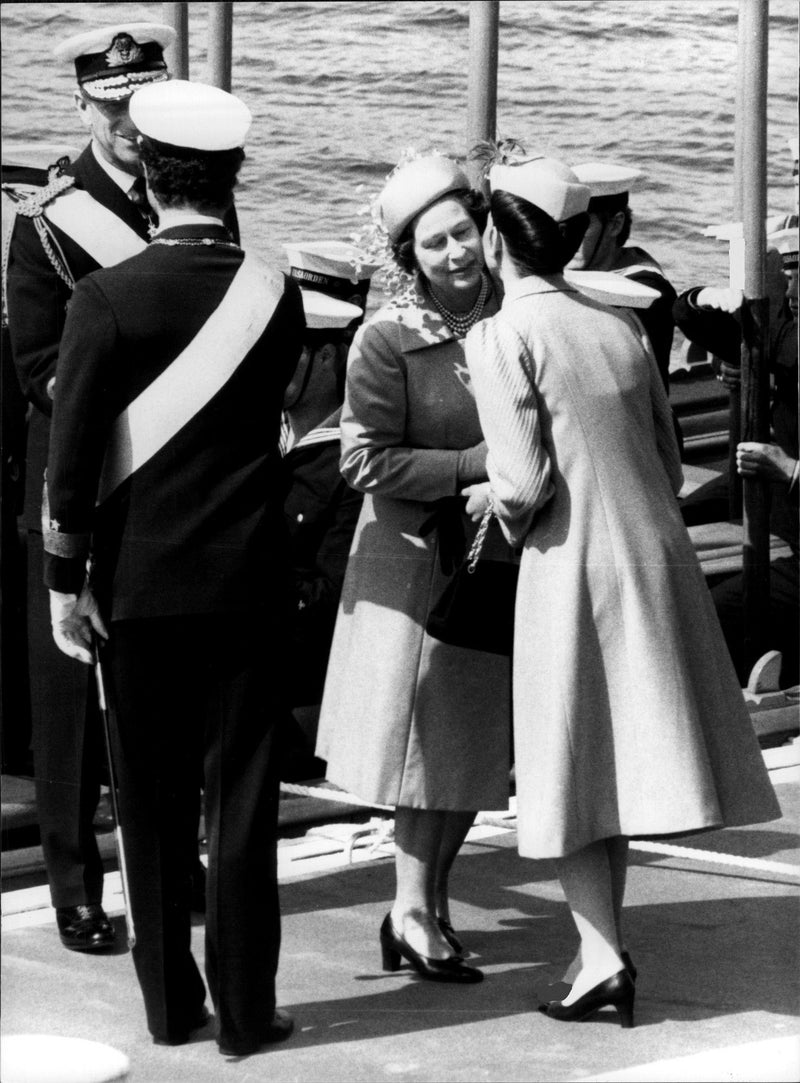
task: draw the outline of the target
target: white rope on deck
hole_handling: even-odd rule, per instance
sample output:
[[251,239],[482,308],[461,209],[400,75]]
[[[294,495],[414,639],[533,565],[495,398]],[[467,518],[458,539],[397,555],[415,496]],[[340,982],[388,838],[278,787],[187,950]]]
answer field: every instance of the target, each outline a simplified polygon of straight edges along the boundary
[[[630,848],[636,851],[689,860],[776,874],[800,880],[800,867],[786,863],[704,850],[675,844],[644,841],[630,841]],[[280,782],[281,791],[299,796],[319,798],[337,803],[360,806],[393,813],[395,806],[382,805],[367,801],[345,791],[326,787]],[[481,822],[509,830],[515,830],[516,819],[513,814],[501,819],[483,814],[479,814]]]
[[725,865],[778,874],[800,879],[800,867],[781,862],[735,855],[672,844],[652,842],[630,841],[630,848],[639,851],[721,865]]

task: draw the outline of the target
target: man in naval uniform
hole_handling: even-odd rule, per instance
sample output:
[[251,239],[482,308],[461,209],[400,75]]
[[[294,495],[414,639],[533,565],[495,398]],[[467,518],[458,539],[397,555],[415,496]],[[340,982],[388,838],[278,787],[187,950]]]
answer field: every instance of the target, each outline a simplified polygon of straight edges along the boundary
[[670,356],[674,330],[672,307],[677,294],[657,261],[642,248],[628,244],[632,218],[629,202],[629,193],[641,187],[645,174],[626,166],[601,162],[587,162],[572,167],[581,182],[590,187],[592,194],[588,209],[590,222],[577,252],[568,266],[574,270],[612,271],[658,291],[659,297],[646,309],[635,310],[649,337],[665,387],[668,391]]
[[[109,637],[100,652],[108,687],[135,938],[133,954],[150,1030],[157,1043],[180,1044],[206,1022],[205,989],[190,944],[191,802],[199,763],[203,762],[209,855],[205,963],[221,1052],[243,1056],[290,1034],[292,1019],[276,1008],[275,981],[281,933],[277,893],[277,725],[285,710],[282,646],[288,614],[286,535],[279,444],[282,399],[301,351],[304,320],[299,287],[240,249],[224,226],[251,116],[241,100],[216,88],[177,80],[140,89],[130,101],[150,196],[161,223],[147,250],[118,265],[91,273],[76,286],[62,339],[48,463],[44,577],[50,590],[55,640],[66,653],[89,663],[92,634]],[[85,573],[91,538],[92,572]]]
[[325,767],[314,755],[319,710],[335,621],[349,553],[363,498],[344,481],[339,470],[341,432],[339,426],[343,398],[347,355],[356,330],[363,321],[367,295],[376,265],[358,261],[358,252],[348,243],[332,240],[286,245],[291,277],[301,286],[306,322],[303,352],[284,401],[283,465],[286,473],[287,495],[284,508],[289,534],[294,593],[288,674],[289,704],[293,711],[286,728],[286,746],[282,760],[282,778],[291,782],[323,776]]
[[8,263],[7,294],[11,347],[20,385],[32,408],[28,425],[24,525],[28,532],[28,653],[30,674],[31,720],[38,818],[46,867],[61,940],[70,949],[84,951],[106,950],[114,941],[114,932],[102,908],[103,870],[91,822],[99,801],[102,739],[89,672],[58,652],[52,641],[47,594],[42,587],[41,505],[59,344],[74,283],[96,268],[118,262],[146,248],[152,216],[146,203],[134,127],[127,111],[133,89],[169,78],[162,51],[175,38],[172,28],[158,24],[134,23],[93,30],[60,42],[55,55],[74,63],[78,86],[74,95],[79,115],[92,140],[75,162],[51,171],[51,184],[17,205]]

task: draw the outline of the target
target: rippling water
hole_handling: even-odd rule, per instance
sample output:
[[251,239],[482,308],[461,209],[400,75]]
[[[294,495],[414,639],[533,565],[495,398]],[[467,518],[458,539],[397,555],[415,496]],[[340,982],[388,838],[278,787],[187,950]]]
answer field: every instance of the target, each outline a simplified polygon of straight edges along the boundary
[[[678,289],[728,272],[724,247],[699,235],[707,223],[732,219],[732,169],[738,0],[502,0],[497,131],[571,162],[600,156],[634,163],[648,172],[649,186],[634,197],[634,239],[659,258]],[[469,2],[324,2],[248,3],[234,4],[234,87],[255,114],[239,201],[244,237],[269,258],[283,262],[282,243],[300,238],[347,237],[364,222],[356,213],[365,200],[357,185],[375,192],[405,146],[423,146],[461,155],[465,149]],[[1,10],[4,138],[83,143],[83,132],[71,103],[72,72],[51,57],[57,40],[91,26],[130,20],[161,20],[161,3],[3,3]],[[796,133],[796,0],[770,0],[768,132],[769,206],[772,213],[788,211],[793,203],[787,138]],[[190,3],[190,75],[205,78],[207,3]]]

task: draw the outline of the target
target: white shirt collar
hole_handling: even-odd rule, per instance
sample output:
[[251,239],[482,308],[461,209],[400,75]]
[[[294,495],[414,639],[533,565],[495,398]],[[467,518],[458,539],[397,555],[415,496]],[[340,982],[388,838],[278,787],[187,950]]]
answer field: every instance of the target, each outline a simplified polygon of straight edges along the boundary
[[103,170],[118,187],[127,195],[137,178],[113,165],[106,160],[99,149],[95,140],[92,140],[91,147],[96,161]]
[[189,212],[172,208],[164,208],[159,218],[159,233],[166,229],[188,225],[209,225],[224,226],[223,220],[217,217],[204,215],[194,212]]

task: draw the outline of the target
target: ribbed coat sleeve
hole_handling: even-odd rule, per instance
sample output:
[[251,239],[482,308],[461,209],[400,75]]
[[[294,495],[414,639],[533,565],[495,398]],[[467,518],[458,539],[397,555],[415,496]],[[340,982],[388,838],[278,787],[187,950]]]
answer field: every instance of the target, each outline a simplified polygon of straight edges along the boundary
[[[466,338],[467,362],[475,391],[480,421],[489,449],[487,465],[496,512],[505,536],[513,546],[521,545],[529,531],[536,511],[548,501],[554,492],[550,460],[543,445],[535,380],[535,362],[522,339],[500,316],[475,326]],[[527,454],[520,455],[519,448],[526,448]]]

